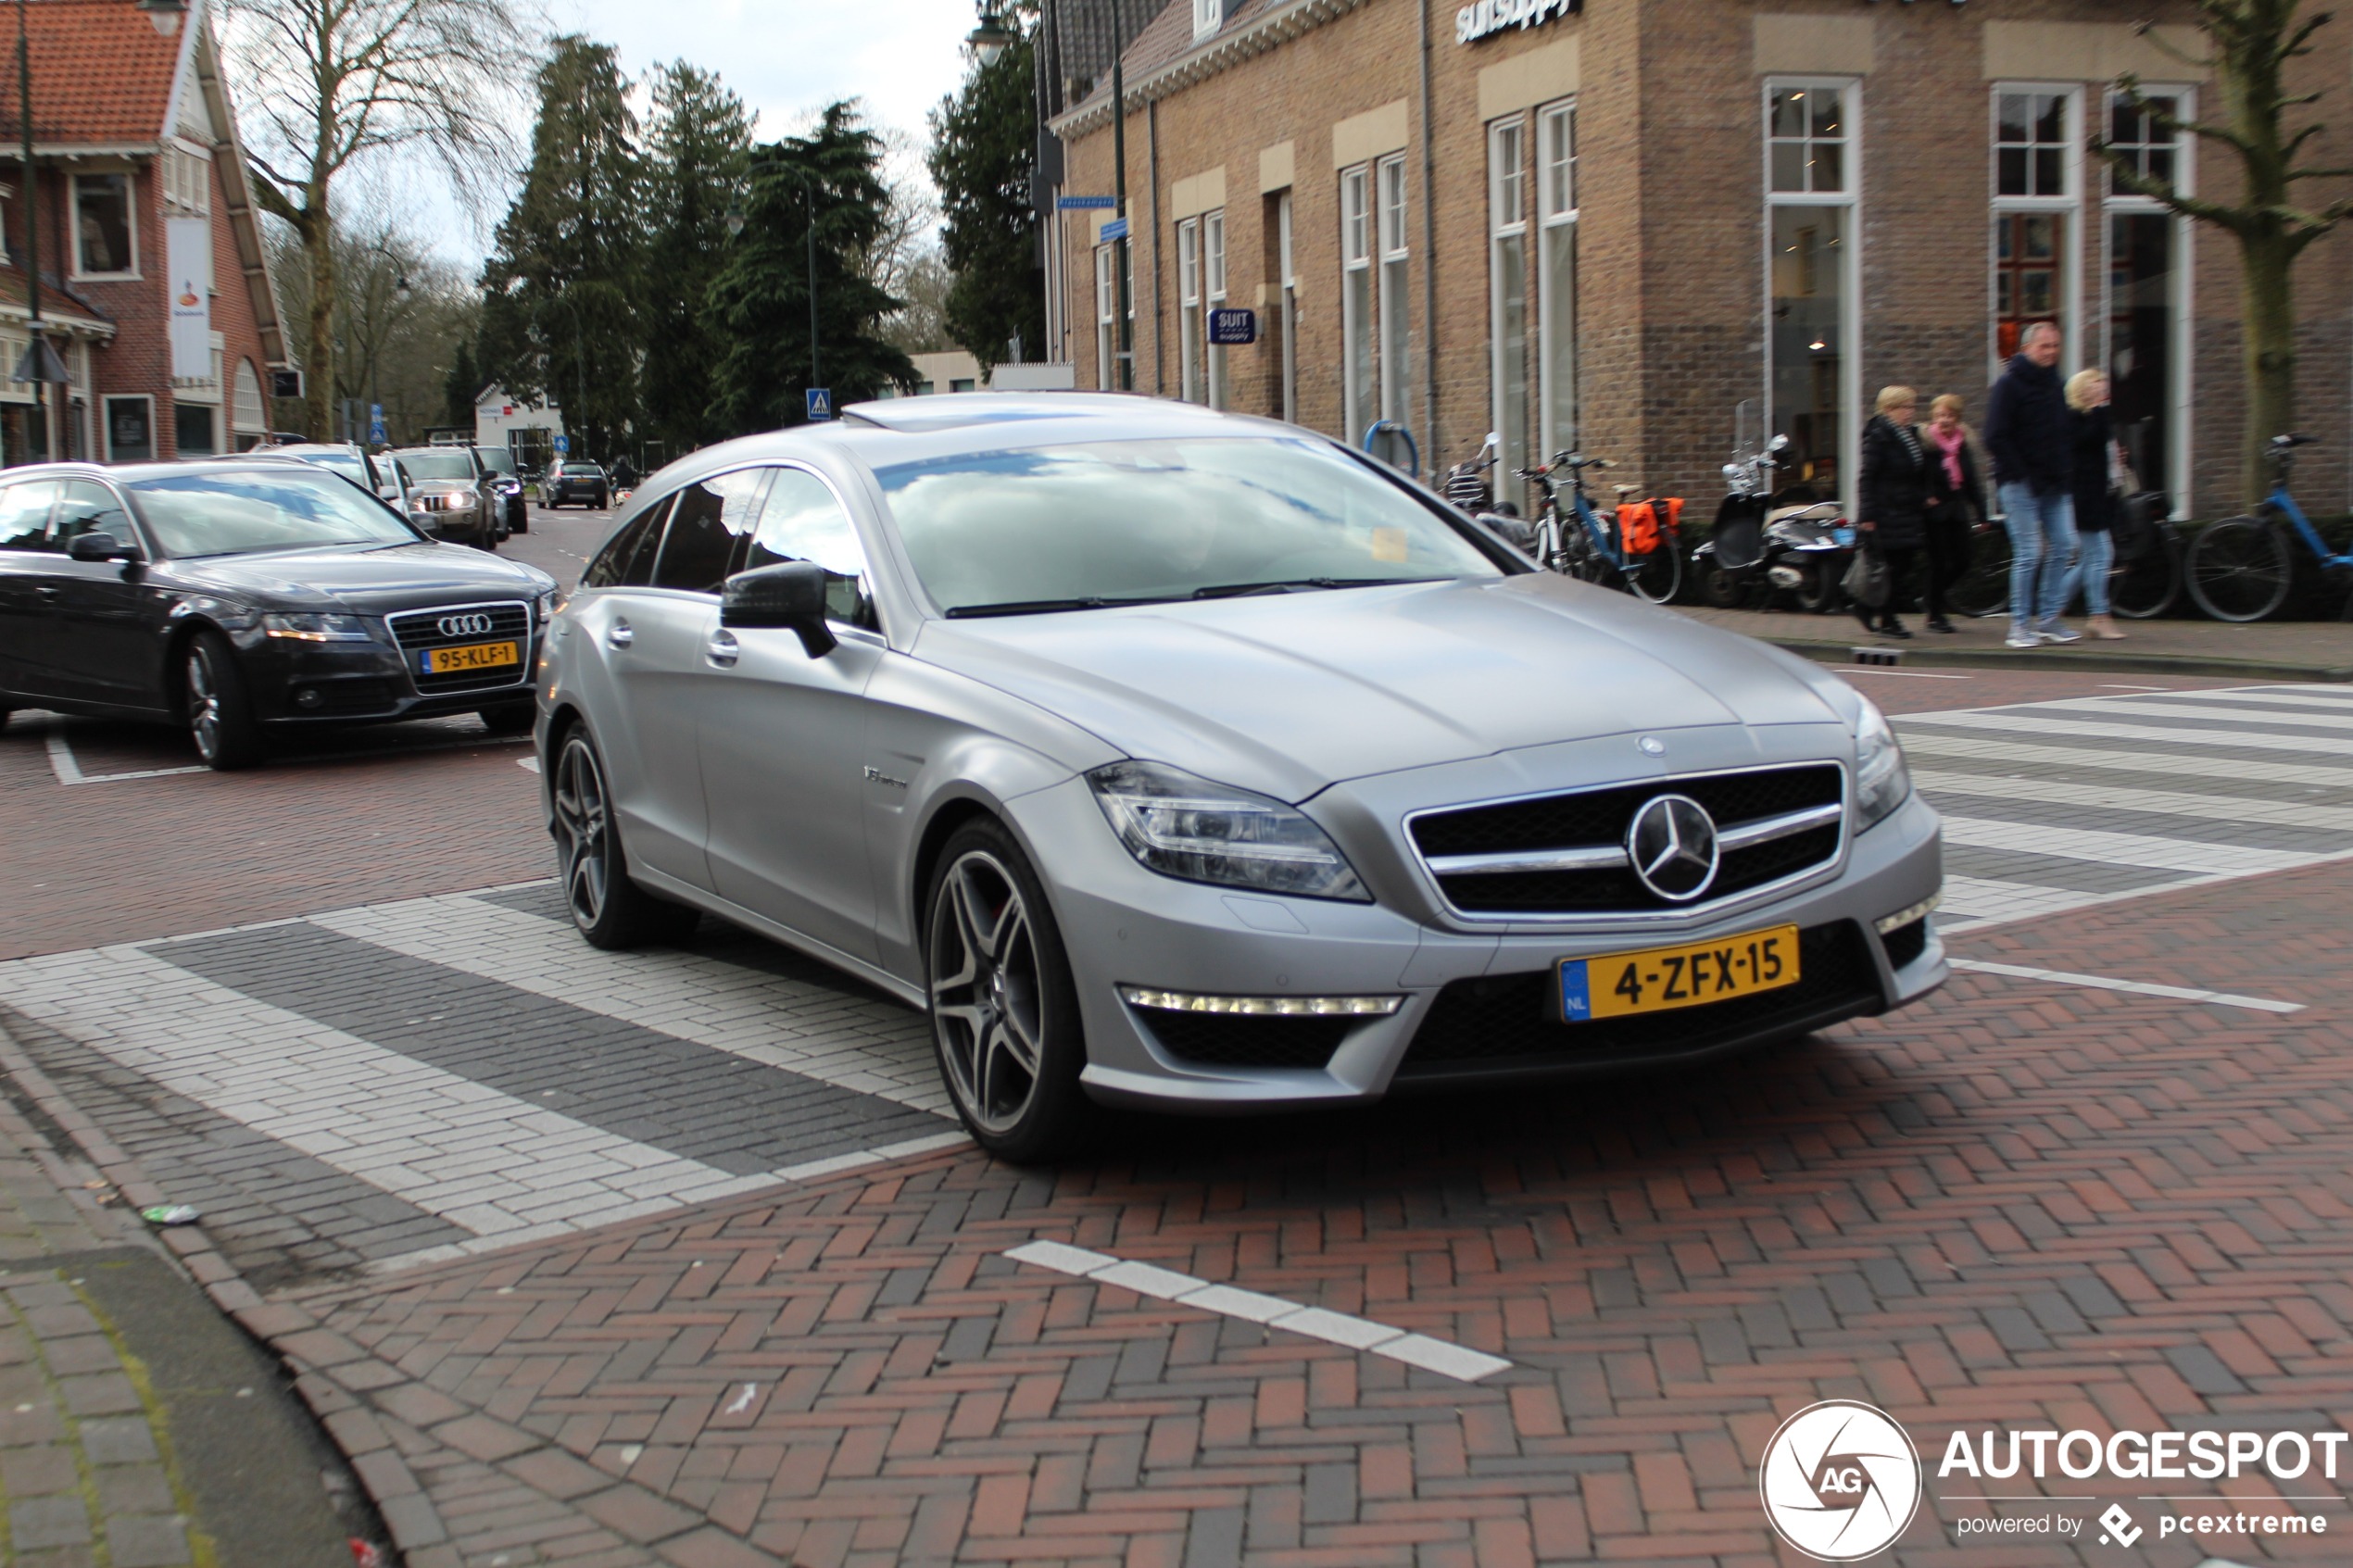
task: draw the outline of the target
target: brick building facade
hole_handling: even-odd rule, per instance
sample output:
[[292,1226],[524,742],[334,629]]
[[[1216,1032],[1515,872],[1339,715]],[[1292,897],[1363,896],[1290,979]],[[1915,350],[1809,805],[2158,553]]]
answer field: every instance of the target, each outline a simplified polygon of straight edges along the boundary
[[[265,437],[271,369],[286,363],[281,322],[207,6],[146,0],[41,0],[27,6],[36,179],[28,190],[21,157],[23,122],[12,59],[0,73],[0,224],[6,249],[0,279],[0,375],[16,369],[28,345],[28,197],[35,204],[42,315],[70,379],[36,402],[31,383],[0,380],[0,459],[13,465],[54,456],[119,461],[242,450]],[[184,308],[203,307],[188,354],[175,367],[170,341],[175,294]],[[180,224],[182,277],[172,276],[172,224]],[[0,18],[0,43],[13,44],[12,29]]]
[[[1794,480],[1847,495],[1860,424],[1881,384],[1963,394],[1973,414],[2019,326],[2047,314],[2068,332],[2063,369],[2109,368],[2119,429],[2144,478],[2194,516],[2237,507],[2243,375],[2235,245],[2117,190],[2086,144],[2096,132],[2190,188],[2227,195],[2235,160],[2170,139],[2114,95],[2125,71],[2188,114],[2215,105],[2186,5],[2153,0],[2159,25],[2145,35],[2111,0],[1881,6],[1859,0],[1172,0],[1125,51],[1135,389],[1279,416],[1355,441],[1377,417],[1404,424],[1441,467],[1498,429],[1515,464],[1571,445],[1610,458],[1651,491],[1712,496],[1744,401],[1751,428],[1792,436]],[[2308,500],[2344,505],[2353,433],[2353,251],[2334,236],[2309,249],[2298,269],[2301,424],[2322,442],[2297,474]],[[1050,325],[1084,385],[1115,385],[1114,247],[1097,241],[1109,212],[1061,211],[1050,245]],[[1081,85],[1051,124],[1064,143],[1064,193],[1114,189],[1108,77]],[[2343,23],[2296,69],[2339,122],[2353,109]],[[1222,349],[1205,344],[1207,311],[1220,304],[1256,311],[1258,342]]]

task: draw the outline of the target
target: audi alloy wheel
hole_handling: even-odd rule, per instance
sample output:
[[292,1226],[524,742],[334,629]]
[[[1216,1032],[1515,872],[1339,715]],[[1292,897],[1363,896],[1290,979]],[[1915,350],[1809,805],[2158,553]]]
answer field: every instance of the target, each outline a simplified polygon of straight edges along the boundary
[[191,638],[184,647],[182,698],[189,734],[200,761],[216,771],[235,771],[259,761],[264,747],[233,648],[219,633],[207,630]]

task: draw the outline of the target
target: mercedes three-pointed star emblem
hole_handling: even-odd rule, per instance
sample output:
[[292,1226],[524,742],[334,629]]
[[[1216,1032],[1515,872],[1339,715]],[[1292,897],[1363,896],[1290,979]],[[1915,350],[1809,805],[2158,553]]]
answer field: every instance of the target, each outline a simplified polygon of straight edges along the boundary
[[1701,804],[1682,795],[1663,795],[1651,799],[1638,810],[1626,834],[1626,848],[1633,869],[1644,884],[1662,898],[1680,904],[1703,896],[1716,878],[1720,862],[1715,821]]

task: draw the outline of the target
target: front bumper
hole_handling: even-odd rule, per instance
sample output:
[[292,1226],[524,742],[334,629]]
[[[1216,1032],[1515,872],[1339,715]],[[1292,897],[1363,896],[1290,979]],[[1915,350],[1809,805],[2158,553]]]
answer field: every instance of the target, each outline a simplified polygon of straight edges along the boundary
[[[1691,926],[1454,929],[1385,907],[1259,895],[1164,878],[1139,866],[1110,834],[1083,778],[1013,801],[1013,821],[1038,858],[1076,978],[1089,1051],[1082,1083],[1097,1099],[1203,1110],[1367,1100],[1410,1086],[1530,1076],[1553,1077],[1686,1064],[1913,1002],[1941,985],[1950,972],[1931,922],[1882,938],[1877,922],[1933,897],[1942,883],[1939,819],[1917,795],[1852,843],[1835,877]],[[1553,1023],[1540,1014],[1558,960],[1735,936],[1789,923],[1806,933],[1809,980],[1791,992],[1597,1023]],[[1395,1014],[1325,1024],[1336,1043],[1319,1066],[1239,1064],[1252,1050],[1164,1026],[1165,1015],[1122,1000],[1121,985],[1227,997],[1403,997]]]
[[258,720],[276,728],[384,722],[459,713],[531,701],[544,629],[534,629],[523,659],[511,679],[452,691],[421,692],[407,656],[387,641],[314,643],[267,636],[257,631],[239,636],[240,665]]

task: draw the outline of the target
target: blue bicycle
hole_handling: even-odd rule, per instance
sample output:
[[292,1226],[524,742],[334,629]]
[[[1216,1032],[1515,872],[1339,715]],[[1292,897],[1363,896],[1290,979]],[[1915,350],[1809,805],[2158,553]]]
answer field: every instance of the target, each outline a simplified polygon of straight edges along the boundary
[[[2294,575],[2289,528],[2300,536],[2325,572],[2334,575],[2353,573],[2353,552],[2334,554],[2287,489],[2294,448],[2313,441],[2311,437],[2284,433],[2271,439],[2268,457],[2272,471],[2272,489],[2252,514],[2219,521],[2199,531],[2187,555],[2187,585],[2196,605],[2216,620],[2235,622],[2256,621],[2275,613],[2287,599]],[[2348,595],[2343,615],[2353,620],[2353,595]]]
[[[1681,552],[1673,520],[1658,517],[1649,550],[1623,550],[1615,519],[1605,523],[1586,492],[1584,471],[1609,467],[1607,460],[1562,452],[1549,465],[1515,470],[1519,477],[1540,483],[1546,500],[1536,526],[1535,557],[1542,567],[1590,582],[1621,588],[1655,605],[1673,600],[1681,583]],[[1553,474],[1566,469],[1572,478],[1566,508]],[[1639,486],[1618,486],[1618,499],[1623,505]]]

